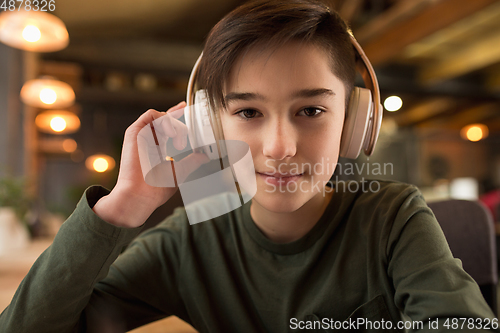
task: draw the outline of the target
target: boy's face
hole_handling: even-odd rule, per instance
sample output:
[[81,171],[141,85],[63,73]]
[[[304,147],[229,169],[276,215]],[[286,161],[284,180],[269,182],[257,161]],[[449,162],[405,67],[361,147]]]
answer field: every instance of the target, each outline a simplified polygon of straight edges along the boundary
[[297,210],[313,198],[324,195],[324,186],[332,175],[339,156],[339,148],[345,113],[345,89],[343,84],[332,72],[329,65],[329,59],[323,50],[310,44],[293,42],[271,51],[255,47],[246,52],[235,64],[226,83],[224,92],[228,108],[220,113],[224,134],[226,140],[240,140],[246,142],[250,147],[257,175],[257,192],[253,200],[269,211],[286,213]]

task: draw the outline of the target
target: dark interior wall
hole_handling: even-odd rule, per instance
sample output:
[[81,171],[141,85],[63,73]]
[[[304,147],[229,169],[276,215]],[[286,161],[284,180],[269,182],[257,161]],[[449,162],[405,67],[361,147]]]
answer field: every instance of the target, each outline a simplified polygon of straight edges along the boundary
[[0,176],[6,173],[16,176],[21,176],[23,173],[23,142],[22,119],[22,105],[20,101],[19,96],[22,84],[21,80],[22,74],[22,52],[0,43]]
[[451,179],[463,177],[472,177],[476,179],[481,183],[490,176],[489,167],[492,161],[488,153],[488,144],[491,139],[487,138],[478,142],[472,142],[464,140],[456,133],[443,130],[438,134],[430,136],[424,136],[420,138],[421,144],[420,155],[420,159],[423,181],[425,185],[431,185],[438,179]]

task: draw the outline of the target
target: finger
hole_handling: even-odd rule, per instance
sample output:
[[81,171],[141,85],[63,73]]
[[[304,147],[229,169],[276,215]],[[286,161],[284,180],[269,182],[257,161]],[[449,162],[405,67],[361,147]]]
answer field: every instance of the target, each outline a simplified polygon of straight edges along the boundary
[[[178,134],[178,133],[172,124],[173,121],[177,121],[169,115],[167,114],[162,117],[154,121],[153,124],[159,130],[163,130],[164,134],[168,137],[174,138],[179,135]],[[162,134],[162,131],[158,132]]]
[[208,156],[204,154],[200,153],[192,153],[183,159],[179,161],[174,163],[177,181],[178,184],[183,183],[188,176],[197,169],[204,164],[209,162],[210,160]]
[[185,148],[187,144],[187,140],[188,130],[186,125],[180,121],[171,117],[168,113],[167,115],[153,122],[157,131],[161,135],[165,134],[168,138],[172,138],[173,145],[177,150],[181,150]]
[[183,101],[171,108],[167,111],[167,114],[177,119],[184,115],[184,109],[186,106],[186,102]]
[[[146,125],[159,118],[165,115],[166,113],[164,112],[160,112],[154,109],[149,109],[149,110],[142,114],[130,127],[137,127],[141,129]],[[186,103],[183,101],[166,111],[168,112],[170,111],[181,110],[185,107]]]
[[156,119],[157,119],[165,115],[165,113],[153,109],[149,109],[149,110],[142,114],[129,128],[136,128],[141,129],[145,126],[149,124]]
[[180,121],[173,118],[171,123],[178,135],[177,136],[173,138],[173,142],[174,146],[177,150],[183,150],[187,145],[188,133],[188,129],[186,125]]

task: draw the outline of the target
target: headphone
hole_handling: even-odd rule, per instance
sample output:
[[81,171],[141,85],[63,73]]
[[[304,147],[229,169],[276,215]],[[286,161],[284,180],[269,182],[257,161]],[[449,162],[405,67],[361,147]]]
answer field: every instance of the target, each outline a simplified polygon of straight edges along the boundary
[[[382,106],[380,102],[380,93],[377,79],[373,67],[359,44],[350,32],[350,38],[356,54],[356,69],[360,73],[366,88],[358,87],[353,87],[346,112],[340,146],[340,156],[356,160],[362,149],[367,157],[373,153],[380,130],[382,119]],[[204,153],[212,159],[216,159],[227,155],[222,127],[218,113],[210,110],[206,90],[202,89],[195,92],[195,82],[203,52],[197,60],[191,72],[188,84],[186,101],[188,106],[185,113],[185,119],[188,130],[188,135],[192,148]],[[218,147],[216,152],[211,147]],[[205,147],[210,147],[209,151]]]
[[[238,141],[226,142],[218,113],[210,110],[206,90],[195,91],[195,82],[203,52],[197,60],[190,75],[187,92],[187,106],[182,110],[192,151],[204,153],[212,160],[219,160],[221,166],[214,173],[211,168],[210,175],[203,174],[194,180],[179,183],[174,169],[166,160],[176,163],[175,159],[168,158],[167,137],[162,121],[166,118],[160,117],[144,127],[139,133],[137,138],[140,162],[145,182],[154,187],[170,187],[179,186],[190,224],[201,222],[228,212],[249,201],[257,191],[253,161],[248,145],[239,145]],[[360,46],[351,34],[351,40],[356,52],[356,68],[363,78],[366,88],[354,87],[347,107],[340,145],[340,156],[348,158],[357,158],[362,149],[367,156],[372,154],[378,137],[382,119],[382,109],[378,84],[374,70]],[[220,201],[213,201],[213,196],[224,195],[224,204],[220,205]],[[205,205],[193,205],[201,201]]]

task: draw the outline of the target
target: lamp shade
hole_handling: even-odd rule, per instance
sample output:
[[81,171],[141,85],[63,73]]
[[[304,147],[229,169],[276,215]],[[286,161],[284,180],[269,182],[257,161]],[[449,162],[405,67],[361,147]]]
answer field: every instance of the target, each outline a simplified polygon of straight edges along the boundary
[[52,52],[64,49],[69,43],[69,36],[65,24],[57,17],[46,12],[36,11],[5,11],[0,14],[0,41],[12,47],[18,48],[23,50],[37,52]]
[[111,157],[107,155],[103,154],[97,154],[88,157],[85,162],[86,168],[92,171],[93,171],[101,173],[112,170],[115,166],[115,160]]
[[49,110],[41,112],[36,118],[35,122],[38,129],[43,132],[53,134],[67,134],[75,132],[80,128],[80,121],[77,115],[71,112],[63,110]]
[[26,81],[21,90],[21,98],[24,103],[33,107],[46,108],[65,108],[71,106],[75,100],[75,93],[69,84],[50,77],[41,77],[43,78]]

